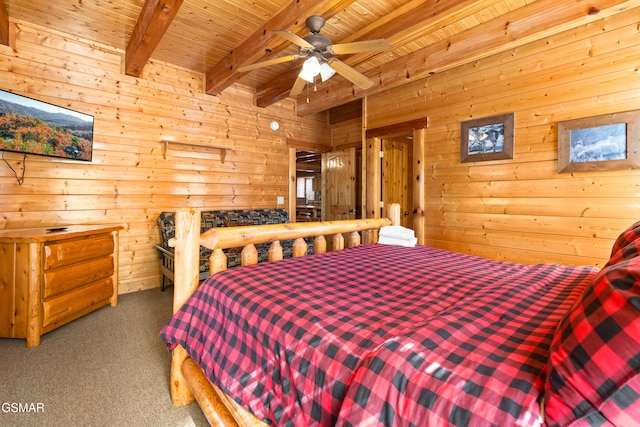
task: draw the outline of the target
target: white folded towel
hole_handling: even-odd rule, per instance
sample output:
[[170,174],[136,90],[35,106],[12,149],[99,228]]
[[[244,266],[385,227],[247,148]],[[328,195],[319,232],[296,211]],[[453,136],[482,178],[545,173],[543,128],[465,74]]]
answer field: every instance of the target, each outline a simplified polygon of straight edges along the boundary
[[413,230],[400,226],[385,226],[380,229],[378,243],[391,245],[395,245],[409,247],[413,247],[417,243],[417,239]]
[[380,244],[394,245],[408,247],[414,247],[417,242],[417,238],[408,239],[394,238],[386,236],[380,236],[378,242]]
[[400,238],[411,238],[415,237],[414,230],[401,226],[385,226],[380,228],[380,235],[393,237]]

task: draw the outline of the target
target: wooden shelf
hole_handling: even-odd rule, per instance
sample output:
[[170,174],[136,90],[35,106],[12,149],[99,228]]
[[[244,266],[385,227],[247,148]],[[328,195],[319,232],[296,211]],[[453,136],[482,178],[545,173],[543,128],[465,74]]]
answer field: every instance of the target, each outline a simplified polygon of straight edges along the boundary
[[169,150],[170,146],[181,146],[183,150],[188,151],[206,153],[218,153],[220,156],[221,162],[224,163],[226,155],[227,149],[222,147],[208,146],[189,143],[174,141],[162,140],[163,148],[163,158],[166,159],[168,150]]

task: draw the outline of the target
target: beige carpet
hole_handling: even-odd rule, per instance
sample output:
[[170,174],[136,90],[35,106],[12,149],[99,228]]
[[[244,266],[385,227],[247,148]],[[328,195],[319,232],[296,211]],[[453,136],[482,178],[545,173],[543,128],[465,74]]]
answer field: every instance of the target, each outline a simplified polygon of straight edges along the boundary
[[[164,292],[157,289],[121,295],[117,307],[107,306],[43,336],[40,347],[26,348],[24,340],[0,339],[0,426],[203,426],[209,425],[196,403],[183,407],[173,407],[170,400],[169,381],[170,356],[157,334],[171,316],[172,288]],[[14,412],[20,405],[36,412]]]

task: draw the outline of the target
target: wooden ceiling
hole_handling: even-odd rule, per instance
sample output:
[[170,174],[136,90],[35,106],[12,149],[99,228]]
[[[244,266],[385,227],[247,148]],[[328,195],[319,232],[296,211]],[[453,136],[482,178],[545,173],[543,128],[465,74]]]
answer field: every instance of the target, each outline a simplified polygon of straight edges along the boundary
[[202,72],[206,77],[205,91],[214,96],[236,82],[256,88],[256,104],[264,107],[287,97],[301,66],[301,59],[241,74],[235,70],[240,66],[297,53],[298,49],[290,42],[274,34],[271,30],[289,30],[301,36],[308,34],[304,20],[311,15],[321,15],[328,21],[321,32],[335,43],[386,38],[393,49],[389,52],[372,54],[342,55],[339,59],[372,79],[374,86],[362,91],[340,75],[307,87],[297,99],[298,114],[303,115],[324,110],[422,78],[509,49],[582,25],[639,5],[640,0],[445,0],[113,0],[0,0],[0,42],[11,43],[7,20],[26,21],[87,40],[112,46],[125,52],[125,73],[143,78],[145,64],[155,60]]

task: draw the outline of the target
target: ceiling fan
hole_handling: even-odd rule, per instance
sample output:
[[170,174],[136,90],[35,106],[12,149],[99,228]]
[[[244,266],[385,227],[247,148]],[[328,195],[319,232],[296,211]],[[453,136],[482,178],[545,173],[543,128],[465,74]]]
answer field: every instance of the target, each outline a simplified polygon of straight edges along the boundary
[[291,31],[277,30],[272,31],[277,35],[288,40],[299,48],[299,54],[285,56],[239,67],[237,72],[246,72],[273,65],[306,58],[301,70],[290,92],[291,97],[301,93],[307,83],[314,83],[316,78],[319,74],[323,82],[333,76],[336,72],[363,90],[371,87],[375,83],[364,75],[345,63],[332,56],[335,55],[369,53],[391,50],[391,46],[386,39],[377,39],[335,44],[327,37],[319,34],[326,21],[320,16],[314,15],[306,18],[305,25],[310,29],[310,34],[301,37]]

